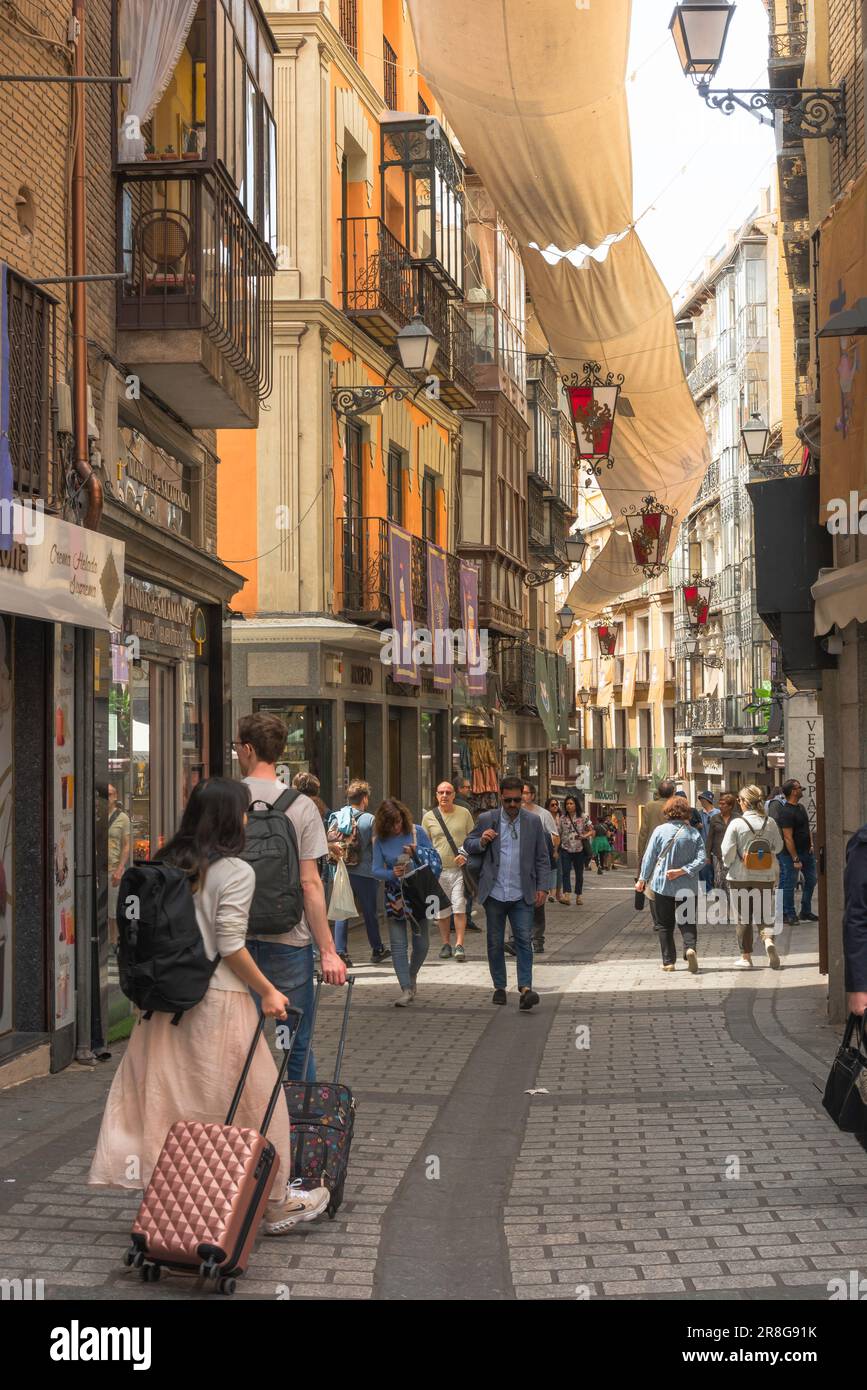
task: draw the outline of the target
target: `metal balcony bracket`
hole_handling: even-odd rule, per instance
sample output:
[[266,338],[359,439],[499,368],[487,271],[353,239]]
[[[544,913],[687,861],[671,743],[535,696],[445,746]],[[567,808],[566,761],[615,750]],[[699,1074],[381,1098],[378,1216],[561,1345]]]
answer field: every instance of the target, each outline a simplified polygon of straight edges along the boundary
[[774,124],[763,113],[767,111],[783,113],[788,130],[802,139],[840,139],[844,154],[847,148],[846,97],[845,84],[830,88],[761,89],[712,89],[706,84],[699,84],[698,91],[708,106],[728,115],[741,108],[765,124]]
[[425,381],[415,390],[401,387],[369,386],[356,388],[342,387],[332,388],[332,405],[339,418],[348,421],[356,420],[366,415],[375,413],[388,398],[399,402],[406,400],[414,401],[426,386]]

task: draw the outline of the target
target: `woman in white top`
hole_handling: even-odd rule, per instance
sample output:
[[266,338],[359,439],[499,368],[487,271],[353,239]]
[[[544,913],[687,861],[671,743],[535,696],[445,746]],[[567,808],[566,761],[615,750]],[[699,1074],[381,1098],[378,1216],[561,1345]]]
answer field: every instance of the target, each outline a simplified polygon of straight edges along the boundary
[[741,789],[738,799],[742,814],[731,819],[722,840],[721,855],[726,871],[729,900],[736,926],[740,955],[735,961],[736,968],[752,968],[754,926],[759,926],[771,969],[780,969],[780,958],[774,941],[777,897],[776,888],[779,872],[777,856],[783,849],[782,836],[776,822],[767,815],[764,808],[764,793],[755,784]]
[[[244,784],[214,777],[196,784],[176,835],[160,852],[159,858],[188,872],[193,892],[198,923],[209,958],[221,957],[204,998],[173,1025],[169,1013],[156,1013],[137,1022],[110,1089],[88,1181],[92,1184],[137,1189],[146,1187],[170,1127],[178,1120],[223,1123],[259,1019],[251,990],[260,996],[264,1016],[285,1019],[288,1000],[258,969],[244,943],[255,884],[254,870],[241,859],[250,793]],[[327,1205],[328,1193],[324,1188],[305,1193],[289,1187],[291,1153],[288,1109],[278,1104],[267,1135],[277,1151],[279,1166],[274,1189],[281,1196],[266,1209],[264,1232],[280,1236],[299,1221],[312,1219]],[[278,1073],[264,1036],[259,1043],[234,1123],[259,1129]]]

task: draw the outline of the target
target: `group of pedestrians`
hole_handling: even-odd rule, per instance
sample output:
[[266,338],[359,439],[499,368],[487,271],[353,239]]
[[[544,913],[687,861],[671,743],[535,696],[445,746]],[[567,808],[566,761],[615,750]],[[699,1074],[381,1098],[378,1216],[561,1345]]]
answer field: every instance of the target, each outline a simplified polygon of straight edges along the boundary
[[[710,789],[699,794],[699,809],[691,807],[682,789],[669,779],[660,783],[655,800],[644,807],[638,845],[639,871],[635,891],[647,895],[660,946],[663,971],[676,969],[675,928],[680,930],[685,963],[693,974],[698,972],[697,929],[700,916],[698,894],[712,890],[724,897],[728,919],[735,925],[739,953],[733,964],[740,969],[751,969],[757,935],[762,941],[770,968],[781,968],[776,942],[778,885],[782,892],[782,924],[819,920],[810,908],[816,880],[815,859],[809,821],[801,802],[804,788],[793,778],[766,798],[759,786],[746,786],[736,793],[722,792],[717,807]],[[801,906],[796,915],[794,899],[797,874],[802,874]]]

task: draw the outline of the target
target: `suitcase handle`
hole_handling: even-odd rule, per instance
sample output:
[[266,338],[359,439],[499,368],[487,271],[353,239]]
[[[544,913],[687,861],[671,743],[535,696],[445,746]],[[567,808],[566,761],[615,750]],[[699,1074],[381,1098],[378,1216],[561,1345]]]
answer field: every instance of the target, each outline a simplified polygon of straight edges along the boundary
[[[278,1071],[278,1075],[260,1131],[264,1137],[270,1123],[288,1064],[296,1040],[303,1014],[302,1010],[287,1005],[287,1019],[294,1015],[295,1023],[289,1046],[283,1052],[283,1057]],[[234,1120],[259,1041],[263,1033],[265,1025],[265,1016],[260,1014],[252,1043],[249,1050],[225,1121],[226,1125],[232,1124]]]
[[[337,1084],[341,1068],[346,1037],[352,990],[355,982],[355,976],[347,974],[346,979],[346,998],[338,1047],[333,1084]],[[318,973],[316,979],[316,987],[311,1018],[310,1032],[302,1072],[302,1082],[306,1082],[308,1074],[309,1065],[322,985],[324,981],[322,974]]]

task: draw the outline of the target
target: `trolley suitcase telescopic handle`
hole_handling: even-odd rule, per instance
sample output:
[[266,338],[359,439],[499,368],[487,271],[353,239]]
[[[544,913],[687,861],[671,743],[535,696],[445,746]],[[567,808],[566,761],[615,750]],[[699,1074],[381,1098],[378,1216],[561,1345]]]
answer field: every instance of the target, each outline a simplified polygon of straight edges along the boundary
[[[277,1077],[264,1118],[260,1127],[260,1132],[265,1135],[271,1120],[295,1043],[303,1016],[303,1010],[287,1005],[287,1022],[294,1018],[294,1025],[288,1046],[284,1050]],[[265,1016],[260,1014],[252,1043],[247,1055],[225,1122],[228,1125],[233,1123],[260,1038],[264,1032]]]
[[[355,981],[354,975],[347,974],[346,979],[346,998],[338,1047],[333,1083],[337,1084],[339,1078],[345,1045],[352,991]],[[302,1072],[302,1082],[306,1082],[308,1074],[309,1065],[322,985],[325,980],[321,973],[317,975],[310,1031]]]

